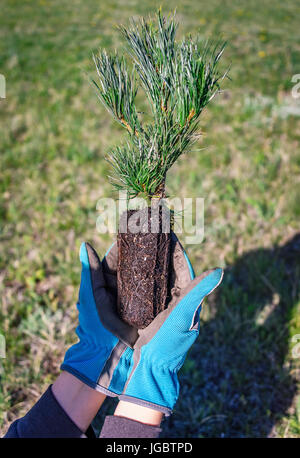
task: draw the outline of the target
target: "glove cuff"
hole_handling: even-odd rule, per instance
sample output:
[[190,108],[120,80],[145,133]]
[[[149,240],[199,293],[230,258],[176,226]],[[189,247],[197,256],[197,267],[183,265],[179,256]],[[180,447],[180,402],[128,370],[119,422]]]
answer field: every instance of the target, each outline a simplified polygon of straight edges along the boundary
[[91,388],[108,396],[113,397],[117,397],[119,393],[116,393],[106,388],[95,382],[94,382],[84,375],[72,367],[68,365],[63,363],[60,367],[61,370],[69,373],[74,376],[85,384]]

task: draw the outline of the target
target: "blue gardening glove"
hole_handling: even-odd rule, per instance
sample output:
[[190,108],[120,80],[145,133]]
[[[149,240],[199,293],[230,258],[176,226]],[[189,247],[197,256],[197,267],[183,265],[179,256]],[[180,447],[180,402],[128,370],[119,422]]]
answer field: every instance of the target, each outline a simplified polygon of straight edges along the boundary
[[[148,327],[139,331],[139,337],[134,346],[134,353],[131,371],[120,399],[149,407],[162,412],[166,415],[170,415],[179,395],[179,385],[177,373],[183,364],[189,349],[196,339],[199,333],[199,317],[203,300],[209,294],[220,284],[223,274],[222,269],[218,268],[208,271],[193,279],[181,279],[181,288],[173,288],[173,297],[168,307],[157,316]],[[176,266],[177,276],[181,276],[188,261],[183,251],[178,250],[177,259],[172,259]]]
[[[80,258],[82,265],[81,282],[77,306],[79,313],[79,326],[75,329],[80,341],[72,346],[66,353],[61,369],[69,372],[91,387],[110,396],[115,396],[122,393],[133,365],[133,346],[138,337],[138,331],[121,320],[117,313],[117,276],[118,252],[116,243],[109,249],[101,263],[95,250],[87,243],[82,243],[80,250]],[[194,275],[192,267],[178,240],[174,234],[172,244],[173,248],[171,257],[172,269],[171,282],[173,286],[173,290],[178,292]]]
[[80,259],[82,266],[80,290],[77,306],[79,313],[79,325],[76,330],[80,342],[72,346],[66,353],[61,369],[69,372],[91,387],[110,396],[116,396],[122,392],[130,369],[133,352],[132,348],[138,336],[137,330],[120,320],[116,311],[116,264],[114,252],[108,255],[112,268],[106,257],[101,263],[97,254],[88,243],[82,243],[80,250]]

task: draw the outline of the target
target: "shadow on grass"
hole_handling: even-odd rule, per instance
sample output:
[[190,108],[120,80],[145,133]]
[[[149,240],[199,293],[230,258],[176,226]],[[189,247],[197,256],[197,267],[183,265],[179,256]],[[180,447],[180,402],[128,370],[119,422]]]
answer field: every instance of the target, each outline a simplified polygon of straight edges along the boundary
[[185,364],[180,378],[182,387],[180,398],[173,416],[165,421],[163,437],[266,437],[274,434],[273,428],[276,421],[286,414],[296,394],[296,381],[291,374],[288,359],[290,340],[289,321],[293,316],[294,307],[299,296],[300,258],[300,234],[297,234],[283,246],[270,249],[263,248],[251,251],[241,256],[233,265],[225,270],[223,283],[206,305],[213,313],[202,325],[199,338],[193,347]]
[[[267,437],[274,434],[274,423],[286,414],[296,394],[296,382],[286,361],[289,350],[290,337],[289,324],[299,292],[300,262],[300,233],[283,246],[270,249],[263,248],[251,251],[241,256],[233,266],[226,268],[222,285],[208,300],[206,306],[210,311],[210,317],[202,324],[199,338],[193,346],[180,373],[181,393],[173,415],[164,421],[162,437]],[[110,398],[105,404],[93,423],[100,430],[105,415],[113,413],[117,401]]]

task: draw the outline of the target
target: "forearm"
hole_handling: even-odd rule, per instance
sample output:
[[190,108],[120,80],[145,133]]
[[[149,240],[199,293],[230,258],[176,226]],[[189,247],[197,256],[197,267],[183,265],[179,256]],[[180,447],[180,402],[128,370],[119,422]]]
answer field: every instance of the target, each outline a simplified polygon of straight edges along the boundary
[[68,438],[95,437],[92,428],[88,428],[106,396],[86,386],[80,381],[70,374],[63,372],[52,386],[50,386],[37,402],[24,417],[17,420],[12,424],[4,437],[11,438]]
[[102,438],[158,438],[161,431],[160,425],[163,414],[152,409],[148,408],[124,401],[120,401],[117,406],[114,415],[106,417],[100,436]]
[[82,432],[85,432],[96,415],[106,397],[103,393],[98,392],[85,384],[68,372],[63,371],[54,383],[52,387],[52,391],[56,399],[67,414]]
[[160,412],[150,408],[139,405],[129,402],[123,401],[119,401],[119,402],[114,413],[115,416],[123,417],[149,425],[154,426],[160,426],[162,420],[163,414]]

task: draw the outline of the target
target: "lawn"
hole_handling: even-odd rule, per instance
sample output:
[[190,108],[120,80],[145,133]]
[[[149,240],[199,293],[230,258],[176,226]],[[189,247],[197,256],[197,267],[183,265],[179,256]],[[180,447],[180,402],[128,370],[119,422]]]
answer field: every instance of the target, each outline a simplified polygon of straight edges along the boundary
[[[167,185],[170,196],[205,197],[205,238],[202,244],[185,247],[197,273],[215,265],[226,268],[223,284],[207,303],[202,316],[202,331],[181,372],[181,394],[173,416],[164,422],[164,437],[300,437],[300,352],[295,349],[300,333],[299,281],[300,277],[300,178],[300,99],[292,98],[292,76],[300,73],[300,54],[299,2],[273,0],[227,1],[169,0],[163,7],[165,14],[177,7],[180,35],[199,32],[204,37],[221,36],[229,42],[223,59],[225,67],[231,64],[230,79],[226,81],[223,93],[214,100],[202,117],[200,151],[193,151],[188,158],[183,157],[169,174]],[[113,239],[112,235],[97,233],[97,202],[101,197],[114,195],[108,180],[109,166],[104,158],[106,151],[124,136],[122,128],[116,125],[98,101],[87,77],[95,74],[91,56],[98,46],[113,50],[121,45],[115,25],[121,22],[126,24],[130,16],[151,13],[160,3],[134,0],[102,2],[94,0],[4,0],[0,13],[0,73],[6,77],[6,99],[0,99],[0,190],[0,333],[6,338],[6,358],[0,360],[0,433],[4,433],[11,422],[25,413],[57,375],[65,350],[75,341],[76,301],[80,277],[78,254],[80,243],[88,239],[102,256]],[[105,412],[112,412],[116,402],[108,399],[94,423],[100,428]]]

